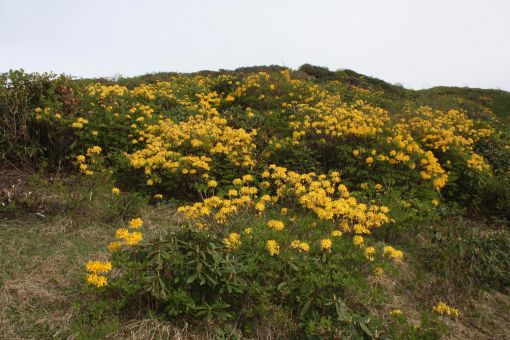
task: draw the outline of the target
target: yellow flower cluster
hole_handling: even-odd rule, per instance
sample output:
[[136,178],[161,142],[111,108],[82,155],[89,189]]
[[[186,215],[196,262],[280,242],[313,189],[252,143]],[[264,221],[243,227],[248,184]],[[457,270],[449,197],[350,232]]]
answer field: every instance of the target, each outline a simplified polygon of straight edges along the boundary
[[266,246],[268,251],[271,256],[276,256],[280,254],[280,248],[278,244],[275,240],[269,240],[266,242]]
[[[94,146],[87,149],[86,155],[76,155],[76,162],[79,168],[81,173],[85,174],[86,176],[90,176],[94,174],[94,171],[90,168],[97,163],[97,156],[101,155],[102,149],[100,146]],[[117,191],[112,189],[112,194],[117,194],[113,191]],[[89,164],[87,164],[87,159],[88,157]]]
[[320,246],[321,250],[325,251],[329,251],[331,248],[332,247],[332,243],[331,239],[322,239],[320,242]]
[[[205,199],[192,205],[178,207],[178,211],[184,214],[186,220],[194,223],[199,228],[206,228],[208,225],[208,218],[213,217],[215,222],[219,224],[226,224],[228,216],[238,213],[241,207],[246,207],[253,206],[256,195],[260,190],[255,187],[247,184],[252,178],[245,176],[244,179],[240,178],[234,180],[233,183],[237,188],[228,190],[228,198],[222,198],[218,196],[213,196]],[[259,202],[265,204],[269,196],[263,196]]]
[[[195,115],[184,121],[176,123],[171,119],[160,120],[157,125],[148,125],[145,130],[139,130],[138,132],[145,142],[145,147],[127,156],[135,169],[143,168],[146,175],[153,176],[156,182],[161,180],[160,175],[179,173],[183,175],[202,175],[202,178],[208,178],[213,159],[217,156],[224,156],[232,165],[249,168],[256,165],[252,153],[255,148],[252,139],[257,134],[256,130],[248,132],[243,129],[235,129],[228,126],[226,119],[213,115]],[[210,181],[209,186],[214,188],[216,181]]]
[[474,143],[483,138],[491,136],[494,132],[493,128],[484,126],[467,116],[465,112],[453,109],[446,112],[438,110],[432,110],[430,107],[424,106],[419,108],[416,112],[409,113],[403,117],[399,123],[395,125],[395,130],[405,134],[410,134],[430,149],[439,151],[444,153],[454,147],[461,150],[469,156],[468,166],[478,171],[483,171],[489,169],[489,166],[481,156],[474,153],[473,148]]
[[299,240],[293,240],[291,243],[291,248],[296,249],[300,251],[307,252],[310,250],[310,247],[308,243],[307,242],[303,242]]
[[294,196],[302,206],[311,210],[322,220],[337,220],[340,227],[345,231],[353,231],[358,234],[370,234],[370,228],[378,227],[389,221],[387,214],[390,210],[384,206],[371,205],[369,206],[363,203],[359,203],[356,198],[351,196],[346,186],[340,183],[340,177],[339,173],[333,173],[329,175],[318,175],[313,173],[305,174],[300,174],[275,165],[268,166],[268,176],[276,188],[277,197],[282,198],[286,196]]
[[95,261],[89,260],[86,264],[86,269],[87,273],[86,280],[89,285],[93,285],[97,287],[102,287],[107,285],[107,277],[103,275],[111,271],[112,267],[111,262]]
[[348,105],[341,101],[340,96],[329,96],[324,98],[315,105],[301,104],[297,105],[295,109],[297,113],[292,116],[293,120],[288,125],[294,129],[293,137],[294,141],[298,141],[305,136],[310,135],[326,143],[326,138],[339,138],[351,136],[360,137],[372,136],[381,133],[383,127],[389,120],[389,115],[385,110],[372,106],[360,100],[355,102],[353,105]]
[[[108,246],[108,249],[113,252],[114,251],[125,245],[132,246],[138,244],[142,240],[143,236],[142,232],[136,231],[131,231],[126,228],[118,228],[115,233],[115,237],[119,240],[111,242]],[[143,224],[143,220],[140,218],[130,219],[129,226],[132,229],[136,229],[140,228]]]
[[241,244],[241,235],[238,233],[232,232],[234,233],[230,233],[228,237],[223,239],[223,242],[226,248],[230,251],[234,251],[238,249]]
[[433,309],[436,313],[440,315],[444,315],[458,317],[459,315],[459,310],[456,308],[454,308],[449,306],[444,302],[439,302],[438,305],[434,306]]
[[404,254],[403,251],[399,250],[396,249],[390,246],[385,246],[383,249],[383,253],[391,258],[395,261],[397,262],[401,262],[403,258]]
[[278,231],[282,231],[284,228],[284,224],[282,221],[276,220],[269,220],[267,224],[267,226],[271,229]]

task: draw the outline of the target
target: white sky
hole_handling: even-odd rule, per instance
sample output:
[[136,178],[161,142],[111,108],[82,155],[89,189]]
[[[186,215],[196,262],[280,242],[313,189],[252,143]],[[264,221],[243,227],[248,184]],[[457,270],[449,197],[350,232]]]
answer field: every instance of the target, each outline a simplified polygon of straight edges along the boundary
[[0,0],[0,73],[16,67],[29,71],[51,71],[86,77],[122,75],[130,76],[159,71],[178,71],[183,72],[222,68],[231,69],[243,66],[278,64],[296,68],[305,62],[334,69],[347,68],[391,82],[398,82],[407,87],[420,88],[442,85],[510,89],[510,0],[356,0],[344,1],[306,0],[184,0],[178,1],[136,0]]

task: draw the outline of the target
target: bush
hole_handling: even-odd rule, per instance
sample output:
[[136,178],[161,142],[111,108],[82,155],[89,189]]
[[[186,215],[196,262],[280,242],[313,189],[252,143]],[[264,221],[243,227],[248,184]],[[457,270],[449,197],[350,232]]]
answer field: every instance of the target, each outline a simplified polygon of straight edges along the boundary
[[360,264],[365,262],[363,258],[354,254],[346,257],[337,251],[325,257],[301,256],[276,258],[254,246],[241,247],[237,252],[226,252],[224,245],[209,233],[181,230],[140,247],[116,253],[113,258],[114,265],[122,271],[122,276],[111,283],[109,289],[123,291],[123,295],[141,297],[147,292],[156,311],[170,318],[180,317],[219,322],[225,325],[236,319],[237,325],[248,335],[253,325],[263,323],[268,310],[279,311],[281,319],[271,321],[283,325],[296,318],[300,329],[288,329],[288,336],[305,333],[309,335],[328,336],[336,334],[369,335],[375,331],[369,329],[376,326],[370,319],[349,311],[340,296],[350,281],[359,282],[363,280],[360,272],[350,271],[346,265]]
[[504,230],[481,229],[480,225],[460,218],[452,218],[435,226],[432,230],[432,243],[423,249],[423,254],[426,258],[425,262],[429,270],[438,274],[446,280],[464,288],[475,285],[505,290],[510,285],[510,234]]

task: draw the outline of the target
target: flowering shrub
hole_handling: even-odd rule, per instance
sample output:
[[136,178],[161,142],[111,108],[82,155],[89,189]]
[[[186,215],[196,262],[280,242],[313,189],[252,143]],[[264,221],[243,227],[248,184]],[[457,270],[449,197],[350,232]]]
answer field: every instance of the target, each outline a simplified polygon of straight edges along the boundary
[[[144,84],[83,81],[76,91],[63,80],[58,93],[36,101],[25,118],[41,136],[41,140],[58,141],[60,151],[90,181],[109,173],[116,183],[108,188],[112,203],[135,190],[156,203],[177,201],[180,220],[177,232],[155,240],[143,231],[143,220],[137,217],[117,228],[108,247],[112,262],[89,261],[86,266],[86,281],[92,286],[129,295],[135,293],[155,300],[157,311],[168,316],[190,316],[225,321],[244,310],[241,302],[279,306],[299,321],[299,327],[311,336],[334,337],[339,326],[357,323],[356,333],[367,335],[368,323],[347,315],[346,307],[337,294],[351,277],[359,274],[381,276],[386,274],[382,267],[402,266],[409,254],[392,242],[402,230],[417,221],[431,220],[455,203],[471,208],[491,206],[485,210],[507,220],[510,202],[507,186],[498,183],[510,183],[510,144],[493,113],[472,103],[453,108],[444,105],[426,106],[406,96],[403,88],[389,96],[384,87],[372,89],[363,81],[341,83],[339,76],[354,77],[350,72],[336,73],[307,65],[300,73],[282,67],[247,71],[167,76],[165,80]],[[500,284],[508,283],[495,267],[484,280],[496,277]],[[399,320],[405,315],[397,309],[390,314]],[[456,314],[442,306],[435,309],[439,313]]]

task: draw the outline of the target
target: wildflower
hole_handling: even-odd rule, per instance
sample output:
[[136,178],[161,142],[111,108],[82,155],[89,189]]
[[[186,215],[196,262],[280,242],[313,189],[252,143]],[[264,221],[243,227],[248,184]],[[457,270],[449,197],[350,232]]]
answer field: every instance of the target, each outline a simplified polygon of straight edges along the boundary
[[372,164],[374,160],[373,157],[368,157],[366,158],[366,162],[369,166],[370,165]]
[[288,211],[288,208],[284,208],[286,207],[282,208],[281,207],[281,212],[283,215],[287,215]]
[[267,226],[271,229],[273,229],[277,231],[280,231],[284,229],[284,224],[282,221],[276,220],[270,220],[267,222]]
[[129,236],[129,231],[125,228],[118,228],[116,231],[115,236],[116,238],[121,239],[126,238],[128,234]]
[[264,202],[259,202],[255,205],[255,209],[260,212],[263,212],[265,210],[265,206]]
[[129,233],[125,238],[125,241],[127,245],[135,245],[139,243],[142,239],[143,238],[143,234],[140,232],[131,232],[133,233]]
[[299,247],[300,250],[306,252],[308,252],[310,248],[309,244],[305,242],[300,242]]
[[251,227],[246,228],[244,229],[244,233],[248,235],[252,234],[253,230]]
[[459,310],[456,308],[451,307],[449,306],[444,302],[439,302],[438,305],[434,306],[433,309],[437,314],[442,315],[453,316],[458,317],[459,315]]
[[374,188],[376,191],[381,191],[383,187],[381,184],[376,184],[375,183]]
[[370,246],[366,248],[365,249],[365,255],[370,261],[374,261],[374,255],[376,251],[375,247],[371,246]]
[[218,184],[217,181],[213,180],[209,180],[207,184],[209,186],[207,187],[213,188],[217,187]]
[[152,186],[154,183],[155,182],[151,179],[148,179],[146,182],[147,186]]
[[437,199],[433,199],[431,202],[434,206],[438,206],[439,205],[439,201]]
[[359,154],[359,150],[353,150],[353,154],[356,158]]
[[280,248],[278,244],[275,240],[269,240],[266,242],[266,246],[270,256],[276,256],[280,254]]
[[330,250],[332,246],[332,241],[329,239],[322,239],[320,243],[321,250],[326,251]]
[[395,310],[391,310],[389,313],[390,315],[395,317],[403,315],[402,311],[398,309],[393,309]]
[[86,280],[89,285],[93,285],[97,287],[102,287],[107,285],[107,279],[105,276],[94,274],[96,273],[89,273],[91,274],[87,274]]
[[131,228],[136,229],[136,228],[140,228],[143,224],[143,220],[140,218],[134,218],[136,219],[131,219],[129,224]]
[[77,158],[76,159],[78,163],[84,163],[86,159],[84,155],[79,155],[75,157]]
[[101,147],[96,145],[97,146],[90,147],[92,148],[87,149],[87,155],[100,154],[102,152],[102,148]]
[[293,240],[291,243],[291,248],[296,249],[298,249],[300,245],[301,242],[298,240]]
[[253,179],[253,177],[252,176],[248,174],[249,175],[246,175],[242,176],[242,180],[246,182],[254,180]]
[[376,267],[374,271],[375,275],[380,276],[384,274],[384,269],[381,267]]
[[163,199],[163,195],[161,194],[156,194],[152,197],[155,197],[153,198],[157,200],[161,200]]
[[398,250],[390,246],[385,246],[383,249],[383,253],[386,255],[390,256],[391,258],[397,262],[401,262],[404,254],[403,251]]
[[228,237],[223,239],[223,242],[228,251],[234,251],[238,249],[241,244],[241,240],[240,239],[241,235],[237,233],[233,232],[234,233],[230,233]]
[[89,260],[86,264],[86,268],[87,272],[96,273],[107,273],[112,270],[112,265],[110,261],[105,262],[99,261],[95,261]]
[[122,243],[117,241],[113,241],[108,244],[108,250],[111,252],[113,252],[118,249],[121,248],[122,244]]
[[116,187],[114,187],[111,189],[111,193],[114,195],[119,195],[120,193],[120,189]]
[[343,233],[339,230],[334,230],[331,232],[331,236],[336,237],[341,237]]
[[364,240],[362,236],[358,235],[355,235],[353,238],[353,243],[358,246],[361,246],[362,245]]

